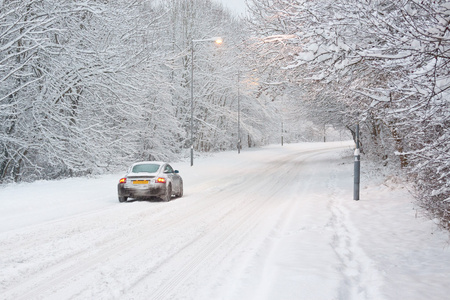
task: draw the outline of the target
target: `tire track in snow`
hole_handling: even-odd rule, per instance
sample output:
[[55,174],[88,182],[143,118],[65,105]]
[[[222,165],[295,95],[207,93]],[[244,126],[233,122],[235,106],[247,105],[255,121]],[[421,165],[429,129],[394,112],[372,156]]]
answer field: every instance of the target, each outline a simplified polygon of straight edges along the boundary
[[[20,281],[2,293],[5,299],[30,299],[38,295],[45,295],[52,290],[57,290],[57,287],[68,280],[95,268],[95,266],[103,264],[112,258],[120,256],[128,251],[136,245],[141,246],[143,242],[153,235],[163,233],[167,228],[182,227],[188,224],[193,217],[198,218],[204,215],[210,214],[212,208],[226,210],[225,204],[217,206],[215,203],[204,201],[199,205],[197,205],[195,210],[191,210],[184,212],[177,218],[157,220],[150,218],[144,223],[140,223],[138,227],[149,228],[144,234],[138,234],[131,228],[125,226],[122,232],[124,234],[131,232],[135,232],[125,238],[117,239],[118,232],[114,232],[107,238],[95,242],[95,249],[89,246],[85,249],[82,249],[68,254],[60,259],[55,261],[50,265],[38,267],[32,274],[28,274],[28,278],[21,278]],[[158,243],[164,244],[167,240],[162,240]],[[87,217],[84,213],[82,217]],[[157,244],[152,247],[158,246]]]
[[[157,220],[150,218],[144,223],[139,223],[134,229],[126,226],[119,232],[114,231],[106,238],[95,242],[95,251],[89,246],[85,249],[69,253],[60,259],[53,261],[51,265],[39,266],[30,275],[27,271],[28,278],[23,278],[17,283],[4,292],[7,297],[23,299],[27,299],[37,294],[45,294],[51,290],[57,290],[56,286],[61,285],[71,279],[84,273],[87,273],[98,265],[101,265],[112,258],[130,250],[136,245],[144,249],[142,242],[148,239],[155,234],[163,235],[166,230],[177,227],[183,228],[190,224],[192,219],[201,219],[215,211],[226,211],[232,209],[227,203],[218,203],[205,200],[211,197],[211,194],[225,189],[222,187],[218,189],[214,189],[205,192],[203,197],[196,201],[195,209],[185,211],[179,216],[168,220],[164,218],[173,211],[168,211]],[[144,234],[136,235],[131,235],[126,238],[117,239],[117,235],[125,235],[126,233],[133,232],[135,228],[147,228],[151,229]],[[87,214],[80,214],[81,220],[74,217],[67,218],[74,222],[78,222],[89,227],[90,221],[85,219],[89,216],[97,214],[85,213]],[[122,222],[126,222],[130,218],[135,219],[135,215],[142,215],[142,218],[149,216],[141,211],[128,217]],[[151,247],[160,247],[168,241],[162,240],[152,244]],[[178,201],[190,201],[188,196]],[[86,228],[80,228],[81,234],[85,233]],[[55,225],[60,222],[52,222],[49,225]],[[65,235],[65,228],[62,228],[62,235]],[[145,210],[150,213],[154,210],[149,209]],[[105,218],[114,218],[114,214]],[[52,234],[52,240],[58,235]],[[128,204],[117,204],[121,207]],[[61,220],[60,223],[64,223],[65,220]]]
[[[300,209],[295,205],[293,205],[286,210],[285,210],[279,219],[279,224],[274,228],[276,237],[275,241],[272,241],[268,244],[266,261],[273,262],[279,254],[279,246],[277,241],[284,233],[288,225],[292,220],[294,218],[296,209]],[[264,264],[260,271],[261,280],[255,290],[255,294],[250,299],[270,299],[269,295],[271,294],[273,287],[273,283],[279,274],[275,272],[273,266],[271,265]],[[308,194],[310,188],[310,184],[314,177],[310,175],[303,183],[301,187],[296,189],[295,193],[296,197],[292,197],[290,201],[295,201],[297,199],[303,199],[306,194]],[[319,154],[318,152],[302,160],[302,162]]]
[[[222,228],[200,237],[191,244],[188,249],[182,249],[190,254],[188,255],[182,255],[178,253],[173,257],[173,261],[164,262],[167,264],[172,264],[178,266],[178,270],[168,278],[163,279],[163,283],[152,290],[145,292],[152,295],[152,299],[168,299],[196,272],[206,264],[211,264],[210,258],[215,254],[216,257],[225,244],[228,250],[232,249],[240,244],[245,237],[252,233],[253,228],[269,215],[274,213],[272,204],[276,195],[286,188],[293,181],[283,181],[283,185],[267,186],[267,181],[261,179],[261,173],[264,178],[274,178],[271,176],[279,176],[280,169],[274,169],[271,173],[261,172],[250,182],[257,182],[256,186],[249,190],[248,183],[242,184],[239,189],[234,188],[232,192],[219,193],[214,196],[220,199],[225,198],[250,198],[254,191],[269,190],[263,199],[259,198],[253,198],[252,201],[245,201],[240,205],[216,221],[212,226]],[[150,278],[153,274],[148,274],[139,280],[136,284],[137,287],[130,288],[142,291],[136,292],[131,291],[131,296],[139,297],[139,293],[144,294],[145,286],[146,282],[153,282]],[[294,168],[292,154],[289,159],[285,159],[285,165],[283,170],[288,167],[287,172],[292,173]],[[295,167],[311,156],[310,152],[306,153],[302,153],[301,160],[298,160],[298,154],[295,155]],[[190,257],[188,262],[179,261],[176,257]],[[288,206],[284,205],[277,205],[285,210],[283,216],[287,213]],[[229,222],[220,227],[222,221]],[[158,272],[155,268],[151,273]],[[218,255],[227,255],[225,252]]]
[[[175,260],[166,262],[166,264],[173,264],[178,266],[178,270],[166,281],[152,293],[152,299],[169,299],[186,280],[191,276],[219,250],[226,244],[228,250],[233,248],[233,242],[239,244],[242,238],[251,232],[252,228],[269,213],[264,203],[272,201],[272,197],[277,193],[276,189],[272,194],[269,194],[263,203],[257,199],[245,202],[241,206],[237,207],[214,222],[218,228],[192,241],[188,248],[182,249],[184,251],[191,252],[191,256],[188,262],[178,262],[177,257],[185,257],[190,255],[181,255],[178,253],[171,258]],[[148,278],[144,277],[137,284],[142,284]],[[235,191],[235,196],[243,191]],[[152,270],[152,272],[157,272],[157,270]],[[225,224],[220,223],[225,222]]]
[[[263,200],[259,199],[254,199],[248,202],[244,202],[243,205],[223,216],[221,220],[228,218],[234,221],[228,221],[230,224],[226,226],[226,230],[215,233],[217,230],[207,236],[203,236],[189,245],[190,249],[183,249],[183,251],[192,252],[191,255],[183,255],[191,257],[188,262],[177,261],[176,256],[182,257],[179,252],[174,258],[174,262],[167,262],[179,267],[179,269],[156,288],[152,290],[142,291],[145,287],[138,287],[141,291],[131,295],[135,297],[144,294],[151,294],[153,299],[170,299],[183,284],[196,272],[206,264],[209,264],[212,256],[217,254],[224,245],[231,249],[239,245],[245,237],[252,233],[253,228],[270,214],[276,213],[272,204],[276,195],[280,194],[290,186],[295,179],[291,177],[291,180],[283,181],[284,185],[276,185],[272,187],[267,187],[267,181],[261,181],[253,190],[259,190],[268,189],[269,191]],[[317,151],[309,151],[305,153],[302,152],[300,158],[298,153],[293,160],[292,156],[284,158],[285,165],[281,173],[285,175],[298,173],[298,168],[306,160],[318,154]],[[283,210],[279,215],[277,222],[284,222],[283,218],[291,214],[290,206],[285,203],[276,206],[278,210]],[[219,197],[238,197],[243,194],[252,194],[245,185],[240,189],[236,190],[231,193],[226,193]],[[264,174],[264,177],[269,178],[276,175],[279,176],[281,170],[277,169],[271,174]],[[137,285],[145,285],[145,282],[153,282],[150,278],[143,277]],[[200,251],[194,252],[195,249],[200,249]]]

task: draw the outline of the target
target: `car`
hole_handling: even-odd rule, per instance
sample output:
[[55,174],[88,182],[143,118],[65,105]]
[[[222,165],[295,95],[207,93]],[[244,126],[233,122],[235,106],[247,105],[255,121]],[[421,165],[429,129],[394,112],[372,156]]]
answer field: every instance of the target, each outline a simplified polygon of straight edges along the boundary
[[170,201],[173,194],[177,197],[183,197],[183,181],[178,170],[174,170],[167,162],[149,161],[143,161],[132,164],[126,175],[119,180],[118,187],[118,196],[119,202],[126,202],[128,198],[135,198],[133,199],[144,198],[157,197],[166,202]]

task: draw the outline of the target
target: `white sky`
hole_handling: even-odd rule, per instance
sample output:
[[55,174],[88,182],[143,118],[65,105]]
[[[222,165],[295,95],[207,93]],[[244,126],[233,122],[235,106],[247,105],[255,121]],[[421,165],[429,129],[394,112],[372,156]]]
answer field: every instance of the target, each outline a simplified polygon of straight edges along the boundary
[[214,1],[220,2],[226,7],[235,12],[238,14],[245,14],[246,8],[245,1],[243,0],[216,0]]

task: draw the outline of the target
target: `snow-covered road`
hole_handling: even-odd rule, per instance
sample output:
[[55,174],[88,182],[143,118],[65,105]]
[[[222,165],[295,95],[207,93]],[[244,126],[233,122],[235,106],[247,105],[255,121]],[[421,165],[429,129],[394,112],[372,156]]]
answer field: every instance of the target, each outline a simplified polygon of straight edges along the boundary
[[[173,165],[184,178],[185,196],[167,203],[154,201],[117,202],[116,185],[120,174],[88,179],[82,178],[9,185],[0,189],[0,299],[399,299],[411,293],[421,299],[420,288],[429,286],[427,282],[417,283],[403,292],[397,286],[418,278],[424,273],[406,274],[401,273],[415,263],[414,258],[402,253],[407,262],[396,262],[400,267],[383,265],[401,250],[400,245],[390,245],[397,237],[381,224],[390,220],[378,216],[370,222],[361,219],[359,212],[365,214],[373,208],[352,200],[352,158],[351,143],[311,144],[276,146],[244,152],[239,155],[229,152],[196,160],[193,168],[184,163]],[[441,280],[450,274],[449,263],[443,265],[433,258],[422,257],[420,263],[435,281],[431,300],[448,294],[450,290]],[[431,248],[438,257],[450,261],[449,252],[441,235],[432,240],[440,249]],[[376,236],[371,230],[378,229],[384,240],[374,242]],[[398,207],[390,218],[399,223]],[[390,276],[398,273],[406,278],[392,280]],[[414,242],[408,239],[404,247],[410,249]],[[427,228],[420,233],[426,236],[430,224],[422,222]],[[391,251],[391,256],[384,256],[384,250]],[[409,215],[407,219],[413,224],[414,218]],[[384,248],[378,252],[374,247]]]

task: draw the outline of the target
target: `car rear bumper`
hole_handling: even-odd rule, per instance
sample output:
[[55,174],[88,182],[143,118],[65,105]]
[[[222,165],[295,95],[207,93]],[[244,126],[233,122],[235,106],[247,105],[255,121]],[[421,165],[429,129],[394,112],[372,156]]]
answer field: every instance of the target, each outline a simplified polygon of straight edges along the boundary
[[118,187],[118,196],[121,197],[138,198],[147,197],[151,197],[155,196],[157,197],[164,196],[166,192],[166,188],[165,185],[151,186],[150,186],[143,188],[139,188],[127,187],[123,184],[119,184]]

